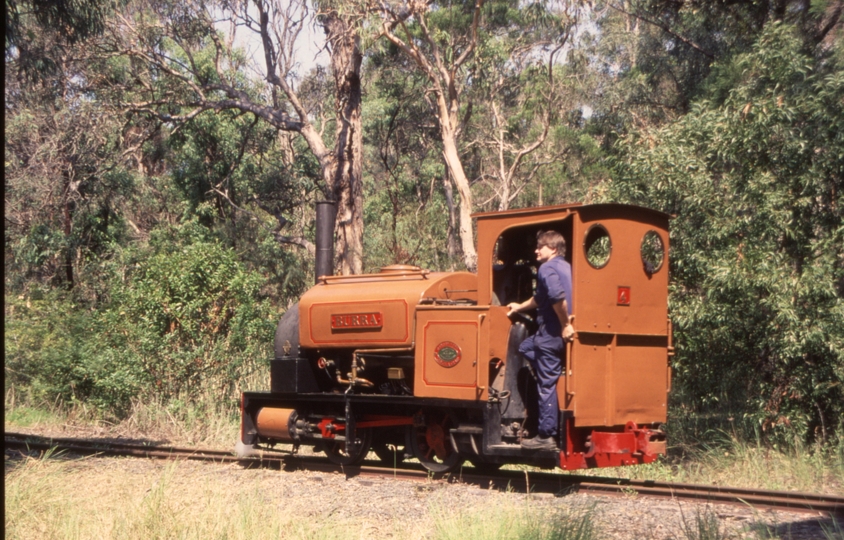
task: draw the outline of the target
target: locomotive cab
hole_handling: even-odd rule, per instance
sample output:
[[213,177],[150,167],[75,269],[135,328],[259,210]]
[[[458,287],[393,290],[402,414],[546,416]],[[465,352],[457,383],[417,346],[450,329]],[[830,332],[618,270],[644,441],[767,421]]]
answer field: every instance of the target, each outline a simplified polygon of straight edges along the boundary
[[[429,470],[442,473],[467,460],[481,467],[520,462],[567,469],[647,463],[665,451],[664,433],[657,427],[665,421],[670,377],[671,334],[667,308],[668,215],[631,205],[566,205],[477,214],[478,273],[440,273],[409,266],[384,267],[379,273],[354,276],[323,276],[280,321],[276,335],[276,354],[271,363],[271,391],[243,393],[242,444],[269,447],[279,443],[316,446],[338,463],[355,464],[366,458],[370,448],[391,463],[398,456],[384,451],[388,445],[401,449],[399,457],[414,456]],[[536,329],[531,317],[507,317],[507,303],[524,301],[534,294],[537,266],[534,251],[538,231],[556,230],[567,240],[565,257],[572,267],[573,298],[567,299],[577,334],[564,353],[564,372],[556,387],[560,406],[558,451],[523,449],[519,441],[536,433],[536,387],[527,363],[518,352],[518,344]]]

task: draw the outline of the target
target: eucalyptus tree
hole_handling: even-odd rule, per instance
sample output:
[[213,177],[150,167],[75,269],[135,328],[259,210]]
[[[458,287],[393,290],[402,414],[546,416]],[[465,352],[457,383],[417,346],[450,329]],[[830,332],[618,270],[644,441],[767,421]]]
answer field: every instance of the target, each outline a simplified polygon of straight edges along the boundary
[[[465,266],[472,271],[476,268],[477,259],[471,215],[474,204],[471,175],[467,174],[461,140],[474,113],[473,104],[467,97],[482,78],[498,76],[483,70],[483,64],[487,54],[498,54],[503,57],[502,63],[512,62],[514,54],[540,54],[543,46],[555,47],[555,43],[564,42],[576,20],[577,3],[562,2],[562,17],[542,1],[514,7],[510,2],[475,2],[373,2],[373,10],[380,19],[380,36],[408,58],[427,81],[429,104],[438,122],[444,162],[448,173],[447,181],[452,182],[459,196],[458,217],[460,245]],[[514,150],[513,163],[518,164],[522,156],[530,152],[535,143],[527,143]],[[502,180],[506,189],[512,176],[505,171]],[[534,142],[541,144],[545,139],[541,133]],[[504,53],[493,53],[495,46],[504,49]],[[543,32],[548,27],[557,31]],[[543,121],[548,126],[550,116]]]
[[70,47],[100,34],[104,28],[108,17],[114,7],[113,0],[5,0],[5,52],[6,60],[12,62],[17,73],[36,79],[40,74],[53,73],[60,68],[54,60]]
[[596,113],[593,123],[600,125],[608,148],[628,129],[659,125],[676,119],[689,111],[691,103],[717,85],[728,91],[736,76],[722,71],[719,77],[712,77],[713,66],[726,63],[733,57],[750,49],[768,23],[776,21],[792,24],[806,46],[822,55],[830,50],[841,27],[844,3],[839,0],[816,2],[789,0],[763,0],[748,2],[697,0],[682,2],[666,0],[605,0],[594,3],[595,31],[591,32],[590,58],[593,68],[600,78],[593,107]]
[[432,116],[425,96],[427,84],[407,57],[387,48],[372,48],[368,53],[363,72],[367,82],[367,97],[364,103],[365,148],[366,152],[365,173],[367,178],[366,211],[367,233],[366,237],[367,265],[372,268],[385,264],[411,264],[440,269],[453,268],[460,263],[460,245],[456,243],[453,194],[451,184],[442,182],[445,171],[439,139],[439,124]]
[[521,201],[528,204],[543,204],[542,183],[553,185],[551,195],[562,190],[558,184],[566,181],[552,172],[554,167],[567,159],[572,143],[564,137],[573,114],[578,117],[585,98],[576,34],[582,13],[578,3],[557,4],[552,12],[549,6],[539,3],[516,9],[497,6],[488,17],[498,22],[491,25],[494,29],[478,49],[471,73],[473,81],[467,97],[473,109],[473,122],[468,126],[463,146],[473,156],[475,195],[479,196],[477,207],[484,209],[506,210],[527,191],[537,196],[529,199],[522,197]]
[[[21,287],[31,281],[73,290],[80,281],[80,267],[105,252],[110,244],[123,235],[118,207],[131,189],[131,179],[125,174],[123,157],[112,149],[120,128],[113,109],[88,94],[93,48],[111,7],[108,1],[86,0],[77,2],[10,1],[6,3],[5,108],[5,263],[9,282]],[[88,285],[97,281],[89,276]]]
[[382,19],[381,35],[409,58],[427,79],[432,97],[431,105],[439,124],[443,155],[448,173],[448,180],[454,184],[459,195],[459,235],[464,263],[471,272],[475,270],[477,261],[471,217],[473,201],[470,183],[461,161],[458,143],[465,119],[461,117],[461,100],[465,82],[466,65],[472,58],[478,43],[484,1],[475,2],[449,2],[442,4],[415,2],[382,3],[376,8]]
[[[129,3],[109,31],[111,55],[129,58],[137,71],[137,85],[145,90],[123,106],[137,114],[146,115],[172,126],[179,126],[203,114],[231,110],[247,113],[279,131],[299,135],[318,164],[320,185],[324,197],[339,202],[336,245],[342,273],[359,273],[362,269],[362,240],[363,234],[361,174],[362,169],[361,98],[360,70],[362,59],[355,13],[328,2],[320,3],[315,13],[306,1],[242,1],[234,0],[179,2],[161,1]],[[323,102],[307,102],[299,85],[304,74],[295,54],[305,27],[314,15],[325,33],[333,79],[334,114],[323,116]],[[260,44],[260,61],[254,63],[242,46],[249,41]],[[261,74],[266,90],[250,80],[250,70]],[[300,238],[285,236],[279,233],[278,240],[305,245]],[[278,232],[285,226],[285,220],[276,214]]]

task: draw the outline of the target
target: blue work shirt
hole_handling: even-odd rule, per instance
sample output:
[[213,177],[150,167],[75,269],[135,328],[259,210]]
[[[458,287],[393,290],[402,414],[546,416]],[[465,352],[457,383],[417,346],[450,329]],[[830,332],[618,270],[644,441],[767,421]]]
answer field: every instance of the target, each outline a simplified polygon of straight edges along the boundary
[[538,270],[536,291],[534,297],[538,307],[537,312],[537,320],[539,327],[538,333],[557,337],[561,335],[563,327],[552,306],[562,300],[567,300],[568,314],[572,316],[572,284],[571,265],[561,256],[556,256],[541,265]]

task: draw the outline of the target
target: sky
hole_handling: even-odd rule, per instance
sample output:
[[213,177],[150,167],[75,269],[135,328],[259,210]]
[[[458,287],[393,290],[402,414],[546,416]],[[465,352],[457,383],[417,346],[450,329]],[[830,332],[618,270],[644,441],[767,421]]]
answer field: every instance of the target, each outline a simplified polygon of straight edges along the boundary
[[[325,47],[324,31],[317,23],[312,13],[308,13],[296,42],[295,59],[298,65],[296,71],[300,79],[316,66],[327,66],[329,62],[329,57]],[[251,29],[241,25],[235,28],[234,45],[246,51],[248,57],[252,58],[252,67],[256,78],[266,79],[266,69],[263,48],[259,34]],[[220,17],[216,26],[227,35],[233,30],[230,20]],[[257,18],[254,6],[250,5],[250,15]]]

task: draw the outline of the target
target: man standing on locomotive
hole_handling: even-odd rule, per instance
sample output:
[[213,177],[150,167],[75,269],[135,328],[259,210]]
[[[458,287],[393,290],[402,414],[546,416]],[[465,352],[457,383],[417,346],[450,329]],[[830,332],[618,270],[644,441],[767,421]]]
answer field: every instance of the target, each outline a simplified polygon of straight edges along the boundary
[[535,254],[540,265],[537,274],[536,293],[527,301],[508,304],[508,317],[511,313],[537,309],[538,331],[520,344],[519,351],[530,363],[536,376],[539,398],[539,423],[537,436],[521,441],[522,448],[557,450],[556,438],[558,430],[558,404],[556,385],[563,368],[561,356],[565,342],[573,339],[574,331],[569,316],[568,300],[572,298],[571,265],[565,260],[566,242],[562,235],[555,231],[538,232]]

